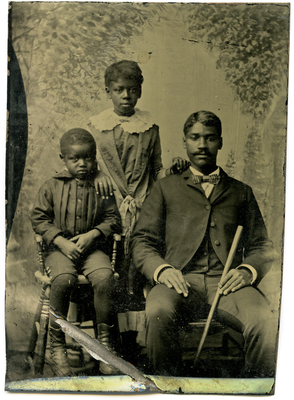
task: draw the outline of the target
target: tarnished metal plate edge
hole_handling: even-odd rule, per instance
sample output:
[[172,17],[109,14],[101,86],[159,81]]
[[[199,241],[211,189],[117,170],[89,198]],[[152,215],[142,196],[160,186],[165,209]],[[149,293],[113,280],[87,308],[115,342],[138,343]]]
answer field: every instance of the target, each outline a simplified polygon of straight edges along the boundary
[[[100,377],[51,378],[38,379],[10,382],[6,384],[5,390],[12,392],[59,392],[68,393],[72,392],[79,393],[99,393],[103,392],[112,393],[124,393],[128,392],[139,393],[145,393],[149,391],[144,385],[136,382],[127,376],[118,376]],[[257,379],[219,379],[197,378],[183,378],[171,377],[149,376],[149,377],[163,393],[194,394],[235,394],[248,395],[252,394],[259,395],[268,395],[273,393],[275,378]]]

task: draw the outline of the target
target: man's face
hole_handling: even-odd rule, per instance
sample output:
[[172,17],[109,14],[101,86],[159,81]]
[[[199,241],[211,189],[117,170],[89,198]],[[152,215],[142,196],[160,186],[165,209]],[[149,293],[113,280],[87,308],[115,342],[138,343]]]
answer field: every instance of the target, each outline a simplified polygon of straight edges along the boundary
[[204,174],[208,174],[212,172],[216,169],[216,161],[218,152],[222,147],[222,139],[219,135],[216,128],[214,127],[205,126],[199,122],[197,122],[189,129],[186,135],[183,139],[184,144],[184,148],[185,148],[192,167]]
[[91,174],[96,167],[96,156],[94,151],[93,153],[93,147],[87,143],[79,144],[69,145],[65,155],[59,155],[70,173],[75,177],[82,180],[87,178],[87,176]]
[[111,82],[110,83],[109,87],[106,87],[106,91],[109,97],[112,101],[114,106],[114,110],[117,115],[122,116],[129,116],[134,113],[134,109],[136,105],[138,100],[141,96],[141,86],[136,81],[129,79],[125,79],[121,78],[117,80],[119,81]]

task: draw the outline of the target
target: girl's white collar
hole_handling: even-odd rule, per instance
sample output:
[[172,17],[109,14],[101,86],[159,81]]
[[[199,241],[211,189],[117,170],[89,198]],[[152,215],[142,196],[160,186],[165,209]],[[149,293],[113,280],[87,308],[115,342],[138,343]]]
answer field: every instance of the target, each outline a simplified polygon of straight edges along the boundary
[[90,120],[93,126],[101,131],[111,130],[120,125],[123,129],[131,134],[136,133],[143,132],[151,128],[155,123],[151,116],[149,112],[145,111],[135,108],[135,112],[132,116],[128,117],[122,116],[118,116],[112,109],[108,109],[95,116],[91,117]]

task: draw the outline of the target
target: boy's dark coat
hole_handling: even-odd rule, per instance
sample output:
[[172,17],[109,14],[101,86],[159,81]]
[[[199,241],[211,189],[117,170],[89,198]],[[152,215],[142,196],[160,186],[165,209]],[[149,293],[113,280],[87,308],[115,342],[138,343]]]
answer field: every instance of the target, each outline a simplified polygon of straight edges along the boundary
[[[66,213],[70,182],[75,179],[68,171],[64,170],[43,184],[37,195],[31,215],[31,220],[34,231],[42,236],[46,244],[50,245],[53,239],[60,233],[65,233],[69,236],[74,236],[74,227],[75,221],[70,221],[70,226],[66,226]],[[87,221],[84,221],[84,228],[82,233],[88,232],[92,229],[96,228],[100,230],[106,238],[113,233],[120,233],[121,228],[120,215],[117,208],[114,196],[110,197],[108,200],[104,200],[96,194],[93,183],[89,181],[87,184],[90,185],[89,200],[87,208]]]

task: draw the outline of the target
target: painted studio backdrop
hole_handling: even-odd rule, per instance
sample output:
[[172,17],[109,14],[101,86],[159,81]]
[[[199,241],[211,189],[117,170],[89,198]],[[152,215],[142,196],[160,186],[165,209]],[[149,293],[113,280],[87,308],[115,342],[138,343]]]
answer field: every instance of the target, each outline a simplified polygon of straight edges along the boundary
[[219,154],[218,163],[228,174],[249,184],[253,189],[275,248],[276,260],[271,270],[259,285],[269,299],[278,321],[283,249],[286,129],[289,23],[289,6],[273,4],[180,4],[124,3],[12,2],[9,19],[9,53],[8,107],[10,115],[7,154],[7,242],[6,289],[7,381],[21,380],[29,376],[24,362],[40,292],[40,285],[35,282],[34,274],[38,267],[35,239],[28,216],[38,189],[43,183],[62,169],[59,157],[59,139],[64,132],[75,127],[87,128],[89,118],[112,106],[104,91],[104,73],[107,66],[122,59],[137,60],[142,70],[144,78],[142,96],[137,105],[142,110],[149,110],[160,128],[163,163],[167,168],[175,156],[187,157],[182,145],[183,123],[191,113],[198,110],[210,110],[219,116],[223,124],[223,148]]

